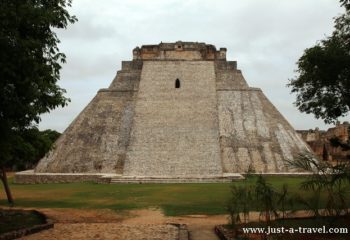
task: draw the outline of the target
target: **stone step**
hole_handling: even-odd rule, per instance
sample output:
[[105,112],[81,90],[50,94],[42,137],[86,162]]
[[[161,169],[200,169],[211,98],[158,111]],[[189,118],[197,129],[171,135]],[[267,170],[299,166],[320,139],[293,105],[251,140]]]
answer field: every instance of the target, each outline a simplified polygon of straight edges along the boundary
[[244,179],[243,175],[237,174],[236,176],[224,177],[202,178],[157,178],[151,177],[147,178],[147,177],[143,178],[121,177],[113,177],[109,180],[111,184],[126,183],[221,183],[226,182],[226,183]]

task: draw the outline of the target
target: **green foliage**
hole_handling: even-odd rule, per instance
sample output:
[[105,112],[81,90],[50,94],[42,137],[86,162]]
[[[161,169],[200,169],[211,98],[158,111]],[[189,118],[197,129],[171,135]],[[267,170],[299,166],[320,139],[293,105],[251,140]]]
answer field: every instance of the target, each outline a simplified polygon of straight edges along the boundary
[[227,209],[229,213],[230,223],[233,228],[237,223],[241,222],[240,213],[243,213],[243,222],[245,222],[249,221],[249,212],[251,208],[251,204],[253,203],[253,196],[254,192],[252,186],[248,185],[243,185],[239,186],[235,185],[231,185],[231,198],[227,206]]
[[60,52],[58,46],[59,40],[53,29],[58,28],[66,28],[69,23],[74,23],[77,19],[69,14],[65,7],[71,6],[71,0],[26,0],[20,1],[6,0],[2,0],[0,8],[0,118],[0,164],[15,160],[13,153],[17,153],[16,148],[16,144],[20,144],[22,152],[33,152],[32,144],[24,141],[29,136],[23,137],[24,135],[29,134],[27,129],[40,121],[39,115],[47,112],[59,106],[65,106],[69,100],[62,95],[66,92],[56,84],[60,76],[61,63],[64,63],[66,58],[64,54]]
[[350,110],[350,18],[350,5],[348,0],[341,0],[342,5],[346,10],[344,14],[335,19],[335,29],[331,37],[322,40],[313,47],[306,49],[304,53],[297,63],[298,67],[297,71],[298,76],[290,81],[288,85],[292,89],[291,92],[297,94],[296,105],[301,112],[309,113],[313,113],[316,118],[321,118],[327,123],[335,122],[340,116],[345,116]]
[[284,183],[282,186],[281,190],[277,193],[277,206],[280,206],[280,209],[282,213],[282,219],[284,219],[286,214],[286,209],[291,209],[291,212],[293,212],[295,198],[291,196],[288,184]]
[[259,175],[255,186],[255,191],[257,203],[260,209],[261,215],[265,215],[265,222],[269,222],[272,216],[278,217],[277,211],[276,202],[278,193],[277,192],[272,186],[271,184],[267,182],[265,178],[261,175]]
[[[231,187],[231,197],[226,208],[229,214],[229,222],[233,229],[235,229],[236,225],[241,222],[241,218],[240,214],[243,214],[243,222],[246,223],[249,221],[249,212],[253,210],[251,206],[255,206],[254,209],[260,211],[260,215],[265,215],[265,222],[269,222],[272,216],[278,217],[277,209],[282,211],[282,217],[284,219],[287,209],[291,209],[293,212],[294,204],[294,198],[290,196],[290,191],[287,183],[283,183],[281,190],[277,190],[275,181],[274,186],[266,180],[268,179],[260,174],[257,178],[249,174],[249,178],[245,180],[243,185],[239,185],[233,184]],[[251,180],[257,180],[252,184]]]
[[312,195],[310,196],[304,197],[306,196],[297,195],[296,200],[304,206],[307,211],[312,213],[315,217],[319,217],[320,216],[320,212],[321,204],[320,205],[321,199],[321,190],[319,189],[312,191]]
[[17,171],[26,169],[33,168],[36,164],[51,148],[56,140],[61,134],[56,131],[52,130],[48,129],[49,130],[39,131],[36,127],[32,127],[34,128],[25,129],[21,131],[14,134],[15,138],[13,141],[15,144],[12,149],[12,161],[7,163],[6,167],[13,169]]
[[300,170],[311,172],[314,173],[305,179],[300,185],[301,189],[313,192],[311,199],[299,198],[300,202],[301,202],[315,213],[315,216],[319,216],[318,208],[320,207],[320,194],[323,193],[326,195],[325,209],[327,214],[331,216],[335,215],[337,216],[348,213],[348,195],[350,191],[349,187],[350,179],[350,162],[342,162],[335,165],[325,161],[320,161],[307,152],[299,156],[296,160],[290,163],[291,166]]

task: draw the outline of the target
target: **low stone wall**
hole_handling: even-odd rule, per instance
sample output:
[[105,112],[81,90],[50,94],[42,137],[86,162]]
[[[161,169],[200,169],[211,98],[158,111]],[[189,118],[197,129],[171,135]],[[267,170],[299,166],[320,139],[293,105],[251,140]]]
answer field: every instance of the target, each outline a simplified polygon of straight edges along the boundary
[[32,234],[39,232],[43,230],[46,230],[54,227],[54,226],[53,222],[49,219],[47,219],[46,215],[43,214],[37,211],[34,210],[32,211],[38,214],[44,218],[46,223],[41,224],[32,226],[33,227],[24,228],[1,234],[0,236],[0,240],[10,240],[19,238],[27,235]]
[[218,236],[220,240],[233,240],[235,239],[233,235],[232,236],[232,232],[228,231],[223,225],[218,225],[217,227],[216,225],[214,229],[217,236]]
[[[248,175],[254,175],[256,176],[261,175],[265,177],[275,176],[290,177],[299,177],[310,176],[314,174],[315,173],[307,172],[283,172],[279,173],[251,173]],[[247,174],[242,174],[243,176],[247,176]]]
[[189,232],[186,224],[171,223],[167,223],[167,225],[172,225],[178,228],[178,240],[187,240],[191,239],[189,237]]
[[19,172],[15,174],[14,181],[15,183],[24,184],[50,183],[62,183],[85,182],[108,183],[110,183],[111,178],[116,176],[116,174],[91,174],[85,173],[87,174],[73,173],[69,174],[65,173],[36,173],[32,170],[27,171]]

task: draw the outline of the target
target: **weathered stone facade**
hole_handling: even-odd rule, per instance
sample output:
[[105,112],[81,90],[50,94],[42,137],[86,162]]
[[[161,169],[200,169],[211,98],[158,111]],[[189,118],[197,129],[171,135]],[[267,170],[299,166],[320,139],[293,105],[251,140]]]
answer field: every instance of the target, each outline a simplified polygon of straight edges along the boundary
[[133,49],[133,61],[122,61],[122,67],[108,89],[102,89],[59,138],[50,154],[41,160],[34,171],[38,173],[116,173],[126,177],[178,177],[182,178],[219,177],[226,174],[246,172],[248,168],[254,168],[257,172],[274,173],[291,172],[285,161],[290,160],[299,152],[308,150],[307,146],[291,126],[265,96],[261,89],[249,87],[235,61],[226,61],[226,48],[221,48],[218,52],[213,45],[190,42],[178,42],[144,46]]

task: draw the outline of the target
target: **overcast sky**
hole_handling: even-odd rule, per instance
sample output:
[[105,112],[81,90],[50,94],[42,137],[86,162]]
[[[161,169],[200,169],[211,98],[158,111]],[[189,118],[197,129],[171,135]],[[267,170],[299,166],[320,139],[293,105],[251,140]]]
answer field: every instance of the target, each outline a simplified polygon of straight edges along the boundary
[[157,44],[161,42],[187,41],[202,42],[214,45],[218,48],[227,47],[227,60],[236,60],[248,83],[252,87],[260,87],[270,100],[296,129],[308,129],[318,127],[322,129],[329,127],[324,124],[322,120],[317,120],[311,115],[301,114],[293,104],[295,98],[286,86],[289,79],[295,76],[296,62],[306,48],[311,47],[319,40],[332,33],[333,27],[333,18],[344,11],[336,0],[183,0],[105,0],[101,1],[91,0],[73,0],[73,6],[69,10],[71,14],[76,15],[79,21],[69,26],[67,30],[57,31],[59,37],[61,41],[60,48],[67,56],[67,63],[63,65],[59,85],[67,90],[67,97],[71,98],[71,102],[67,107],[54,110],[50,113],[42,115],[42,121],[39,125],[40,129],[50,128],[62,132],[82,110],[96,94],[98,89],[108,87],[116,73],[120,69],[122,60],[131,60],[133,47],[149,44]]

